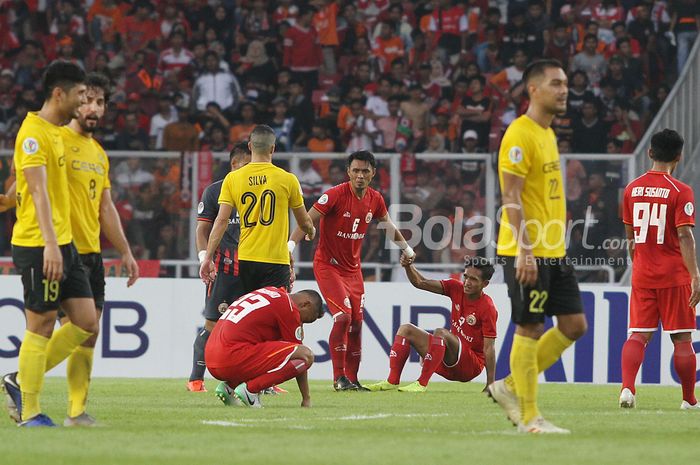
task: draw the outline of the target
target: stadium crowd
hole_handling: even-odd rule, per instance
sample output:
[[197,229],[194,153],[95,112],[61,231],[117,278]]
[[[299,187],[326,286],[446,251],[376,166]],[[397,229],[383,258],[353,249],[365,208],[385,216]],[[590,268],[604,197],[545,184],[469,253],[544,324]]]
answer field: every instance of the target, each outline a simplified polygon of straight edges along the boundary
[[[527,62],[538,57],[557,58],[569,72],[569,110],[554,122],[562,153],[632,153],[646,126],[661,106],[687,58],[700,26],[700,6],[696,0],[524,0],[415,0],[205,1],[193,0],[62,0],[4,1],[0,7],[0,149],[11,149],[25,113],[38,109],[42,100],[38,90],[42,71],[51,60],[61,58],[109,76],[114,86],[110,107],[95,135],[107,151],[229,151],[235,142],[245,141],[256,123],[268,123],[278,135],[277,152],[348,152],[361,149],[402,154],[402,202],[421,206],[424,220],[435,214],[454,219],[456,206],[464,209],[464,228],[474,225],[470,218],[485,210],[484,162],[452,159],[456,153],[495,153],[506,126],[528,107],[520,80]],[[184,258],[190,253],[186,238],[191,204],[181,193],[181,161],[154,155],[144,158],[113,158],[111,172],[115,201],[137,258]],[[584,218],[588,205],[599,222],[588,232],[588,243],[623,235],[618,210],[624,170],[620,162],[571,161],[566,165],[568,213],[572,219]],[[302,162],[298,174],[309,206],[322,190],[346,179],[342,163],[318,160]],[[461,262],[468,249],[429,250],[418,246],[418,262]],[[386,253],[379,241],[380,232],[371,228],[363,255],[364,261],[380,261]],[[3,214],[0,255],[8,256],[12,214]],[[389,187],[389,170],[383,163],[375,185],[386,197]],[[411,154],[425,152],[446,154],[442,161],[417,161]],[[7,184],[11,179],[8,157],[0,159],[0,181]],[[222,178],[226,170],[215,170],[215,177]]]

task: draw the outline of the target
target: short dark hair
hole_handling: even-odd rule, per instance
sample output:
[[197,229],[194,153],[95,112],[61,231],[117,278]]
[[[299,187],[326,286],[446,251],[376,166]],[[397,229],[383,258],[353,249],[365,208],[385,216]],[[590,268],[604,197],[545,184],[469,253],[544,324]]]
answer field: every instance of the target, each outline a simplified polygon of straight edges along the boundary
[[88,88],[97,89],[102,90],[104,95],[105,103],[108,102],[111,95],[111,84],[109,79],[104,74],[96,72],[92,72],[87,75],[85,83]]
[[523,73],[522,81],[527,85],[529,81],[535,77],[540,77],[538,76],[544,75],[546,69],[553,68],[558,68],[563,69],[562,63],[555,59],[540,59],[532,62],[528,65]]
[[584,43],[589,40],[595,40],[597,44],[598,42],[598,37],[594,34],[590,33],[586,33],[584,37]]
[[668,163],[676,161],[681,155],[684,144],[684,140],[679,133],[674,130],[667,128],[654,134],[651,139],[651,158],[656,161]]
[[486,258],[482,257],[469,257],[465,259],[465,269],[468,268],[473,267],[479,270],[482,276],[482,280],[486,281],[490,280],[493,275],[495,271],[494,267],[490,260]]
[[486,85],[486,80],[484,76],[479,74],[480,75],[471,76],[473,77],[469,78],[469,83],[471,86],[471,83],[475,80],[479,81],[482,86],[482,87]]
[[237,142],[233,147],[230,152],[229,157],[229,162],[233,162],[234,158],[238,158],[242,157],[246,155],[251,155],[251,153],[248,144],[245,142]]
[[349,168],[353,160],[367,161],[372,167],[376,169],[376,160],[374,156],[370,151],[364,150],[359,150],[361,151],[356,151],[352,153],[348,156],[347,163],[347,167]]
[[299,294],[303,294],[307,296],[311,301],[311,303],[314,307],[318,318],[322,318],[324,314],[323,300],[318,292],[314,290],[308,289],[299,291]]
[[55,87],[61,87],[66,93],[76,85],[85,83],[86,79],[86,74],[78,65],[64,60],[54,60],[47,68],[43,76],[42,84],[46,99],[49,99]]

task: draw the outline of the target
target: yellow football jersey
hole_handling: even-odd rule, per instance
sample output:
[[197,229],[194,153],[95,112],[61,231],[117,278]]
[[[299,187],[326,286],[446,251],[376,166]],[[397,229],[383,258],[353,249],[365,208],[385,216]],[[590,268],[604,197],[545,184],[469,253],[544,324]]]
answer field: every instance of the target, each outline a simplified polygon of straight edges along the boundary
[[[499,151],[498,165],[500,185],[503,191],[503,173],[508,173],[525,179],[521,197],[528,235],[533,247],[533,256],[547,258],[557,258],[565,256],[566,207],[557,142],[554,131],[550,128],[545,129],[527,116],[523,115],[510,124],[504,136]],[[502,208],[497,253],[504,256],[516,256],[518,252],[518,243],[509,224],[506,208]]]
[[240,215],[240,238],[238,256],[240,260],[279,264],[289,264],[289,254],[287,244],[289,233],[289,208],[296,208],[304,206],[301,188],[296,176],[270,163],[250,163],[245,166],[227,175],[222,185],[219,202],[232,206],[237,209]]
[[97,253],[101,252],[100,241],[100,204],[103,191],[111,188],[109,177],[109,163],[107,155],[99,143],[93,138],[80,135],[68,126],[63,126],[61,132],[65,148],[70,195],[71,211],[71,221],[74,244],[80,254]]
[[16,173],[17,221],[14,226],[11,243],[16,246],[31,247],[44,247],[45,242],[40,230],[34,202],[29,190],[24,172],[26,168],[45,166],[47,179],[47,190],[51,208],[52,221],[59,246],[67,244],[72,241],[69,195],[64,148],[60,127],[40,118],[37,113],[29,112],[22,124],[16,139],[14,155],[14,164]]

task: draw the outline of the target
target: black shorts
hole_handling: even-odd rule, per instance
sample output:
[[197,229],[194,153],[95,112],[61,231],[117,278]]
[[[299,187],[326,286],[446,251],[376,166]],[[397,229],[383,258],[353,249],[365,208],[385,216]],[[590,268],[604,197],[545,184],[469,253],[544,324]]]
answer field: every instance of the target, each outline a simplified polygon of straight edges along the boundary
[[538,276],[536,285],[532,287],[523,287],[515,278],[515,257],[500,257],[504,266],[504,276],[511,302],[511,319],[516,324],[544,323],[545,316],[550,316],[584,313],[577,280],[574,274],[573,266],[568,263],[566,258],[537,258],[538,266]]
[[72,298],[93,298],[86,269],[81,262],[77,251],[74,245],[71,243],[60,246],[63,259],[63,279],[59,281],[48,281],[43,275],[43,255],[44,247],[30,247],[12,246],[13,262],[21,275],[24,291],[24,304],[27,309],[40,313],[58,310],[61,301]]
[[217,321],[223,312],[225,312],[230,304],[244,294],[243,285],[240,277],[225,273],[220,270],[217,274],[214,282],[209,284],[206,289],[204,316],[206,320],[213,321]]
[[105,300],[105,272],[102,255],[99,253],[91,253],[87,254],[81,254],[80,259],[87,271],[90,285],[93,295],[95,301],[95,305],[98,309],[102,310]]
[[248,261],[241,261],[239,263],[239,275],[243,285],[243,291],[246,293],[265,287],[271,286],[289,289],[290,279],[290,266],[285,264],[278,264]]

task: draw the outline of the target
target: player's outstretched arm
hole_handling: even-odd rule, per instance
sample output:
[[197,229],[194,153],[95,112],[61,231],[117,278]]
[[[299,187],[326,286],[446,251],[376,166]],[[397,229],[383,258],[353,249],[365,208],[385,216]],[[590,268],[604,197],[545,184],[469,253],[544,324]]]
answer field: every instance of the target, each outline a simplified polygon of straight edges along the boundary
[[101,229],[105,236],[114,246],[120,252],[122,262],[127,271],[128,277],[127,287],[132,286],[139,277],[139,270],[138,265],[133,255],[127,240],[116,208],[113,202],[110,189],[104,189],[100,201],[100,217],[99,215]]
[[[294,242],[295,245],[299,243],[303,239],[305,234],[303,230],[298,226],[297,226],[290,236],[290,242]],[[307,213],[312,222],[312,224],[315,228],[318,225],[321,217],[321,213],[312,206]],[[290,249],[292,249],[291,244],[290,245]]]
[[[483,342],[483,350],[485,361],[485,367],[487,380],[486,381],[486,387],[495,381],[496,354],[495,356],[495,338],[490,338],[484,337]],[[486,388],[485,386],[484,390],[485,392]]]
[[692,280],[691,284],[692,288],[689,306],[694,308],[700,301],[700,272],[698,268],[696,253],[696,247],[693,233],[690,225],[685,225],[678,228],[678,236],[681,253],[686,267],[691,276]]
[[210,234],[206,249],[206,254],[200,268],[200,278],[206,283],[213,282],[215,275],[215,269],[213,261],[213,256],[219,245],[228,226],[228,221],[233,210],[233,206],[226,203],[219,203],[219,211]]
[[11,186],[10,186],[5,194],[0,194],[0,213],[4,212],[15,207],[16,205],[16,182],[13,182]]
[[301,229],[306,236],[307,240],[312,241],[314,238],[316,233],[316,229],[312,220],[310,216],[307,212],[303,206],[297,208],[293,208],[292,211],[294,215],[299,228]]
[[415,257],[415,252],[408,244],[400,231],[393,222],[389,215],[387,214],[378,220],[380,229],[385,229],[387,235],[402,251],[402,258],[406,258],[410,264]]
[[508,225],[501,226],[510,227],[514,237],[518,242],[518,255],[516,259],[516,279],[525,286],[533,286],[537,280],[537,265],[532,252],[531,242],[526,229],[521,226],[525,223],[527,219],[522,204],[521,196],[525,181],[524,177],[512,174],[507,172],[503,172],[503,185],[502,202],[508,218]]
[[444,295],[444,290],[441,282],[437,280],[433,280],[427,279],[419,273],[417,269],[404,257],[402,257],[401,262],[405,270],[409,280],[413,286],[419,289],[442,295]]
[[45,166],[32,166],[24,169],[24,173],[29,191],[32,197],[35,208],[40,230],[45,244],[43,255],[43,273],[48,281],[61,280],[63,275],[63,259],[57,241],[57,237],[53,224],[51,206],[47,189],[47,174]]
[[308,376],[307,371],[302,372],[304,373],[299,374],[296,378],[299,390],[302,396],[301,407],[311,407],[311,399],[309,391]]

